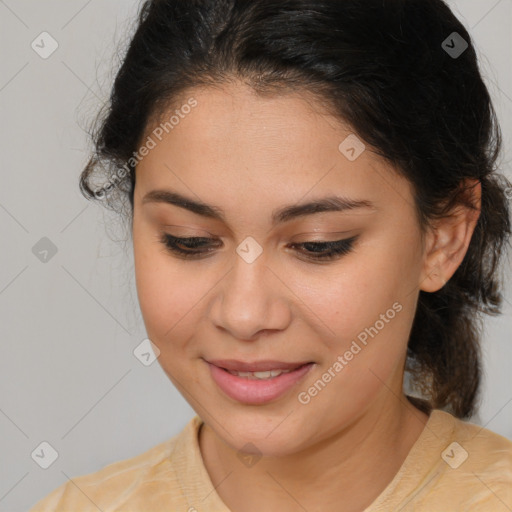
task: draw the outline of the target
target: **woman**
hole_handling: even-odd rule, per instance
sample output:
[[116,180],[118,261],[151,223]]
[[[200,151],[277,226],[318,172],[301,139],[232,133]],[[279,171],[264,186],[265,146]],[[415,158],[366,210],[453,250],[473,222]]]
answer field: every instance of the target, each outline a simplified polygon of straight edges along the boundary
[[[469,34],[442,0],[320,0],[149,0],[142,5],[139,23],[113,88],[109,109],[95,138],[97,151],[81,176],[81,191],[126,215],[132,229],[137,290],[146,330],[163,369],[197,414],[180,434],[142,454],[64,483],[31,511],[161,511],[278,511],[512,510],[512,441],[467,421],[477,406],[480,377],[478,313],[500,313],[499,263],[510,234],[509,184],[494,168],[500,149],[500,132]],[[91,185],[100,169],[107,168],[102,187]],[[404,391],[404,376],[410,377],[409,392]]]

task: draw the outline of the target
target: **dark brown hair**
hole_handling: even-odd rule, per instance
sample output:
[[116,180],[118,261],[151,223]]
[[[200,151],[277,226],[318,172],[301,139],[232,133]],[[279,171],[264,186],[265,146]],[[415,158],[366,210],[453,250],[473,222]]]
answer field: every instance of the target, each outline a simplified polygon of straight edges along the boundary
[[[511,231],[509,197],[512,184],[495,171],[501,147],[501,135],[490,97],[481,75],[471,37],[443,0],[149,0],[142,4],[137,27],[114,83],[108,108],[93,136],[96,150],[82,174],[79,186],[86,197],[102,199],[108,208],[118,208],[119,200],[127,199],[132,215],[135,172],[133,157],[150,122],[196,86],[218,86],[236,80],[244,81],[261,94],[277,94],[291,90],[308,92],[353,129],[360,138],[413,184],[415,204],[422,232],[436,219],[445,216],[459,203],[467,204],[468,197],[462,184],[468,179],[479,179],[482,189],[481,213],[467,253],[451,280],[436,293],[419,292],[417,310],[408,345],[407,370],[423,401],[410,399],[424,409],[443,408],[464,419],[475,411],[481,376],[480,347],[481,324],[480,313],[499,314],[501,303],[499,263]],[[93,176],[99,172],[109,183],[108,188],[93,189]]]

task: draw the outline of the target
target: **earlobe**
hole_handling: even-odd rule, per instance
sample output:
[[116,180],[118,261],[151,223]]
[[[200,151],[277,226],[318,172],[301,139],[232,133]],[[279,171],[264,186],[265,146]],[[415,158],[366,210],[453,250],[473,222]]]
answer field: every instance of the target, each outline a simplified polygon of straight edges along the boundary
[[443,288],[453,275],[462,262],[466,254],[481,211],[481,185],[479,180],[465,180],[464,185],[464,190],[463,194],[467,194],[465,204],[459,204],[450,215],[438,220],[427,236],[428,241],[420,280],[419,289],[426,292],[435,292]]

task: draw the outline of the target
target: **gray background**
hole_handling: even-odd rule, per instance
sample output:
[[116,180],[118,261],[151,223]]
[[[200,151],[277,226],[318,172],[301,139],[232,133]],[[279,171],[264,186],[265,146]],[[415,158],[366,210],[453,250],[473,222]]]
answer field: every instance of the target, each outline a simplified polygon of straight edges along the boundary
[[[2,348],[0,362],[0,512],[24,511],[70,477],[95,471],[112,462],[134,456],[180,432],[194,413],[156,363],[145,367],[132,353],[146,336],[136,298],[130,241],[122,243],[125,233],[113,215],[83,199],[78,190],[78,176],[87,158],[90,147],[85,131],[109,91],[121,51],[129,36],[138,0],[0,0],[0,45],[1,49],[0,110],[2,151],[0,201],[0,225],[2,244],[0,275],[0,331]],[[494,100],[504,135],[503,167],[509,177],[512,136],[512,0],[461,0],[449,3],[474,37],[486,80]],[[509,260],[504,315],[485,322],[483,404],[473,421],[512,439],[512,379],[509,368],[512,357],[512,301]],[[44,30],[50,33],[60,46],[48,59],[42,59],[30,45]],[[58,459],[45,471],[30,456],[46,440],[58,451]],[[42,263],[32,250],[46,236],[58,251]]]

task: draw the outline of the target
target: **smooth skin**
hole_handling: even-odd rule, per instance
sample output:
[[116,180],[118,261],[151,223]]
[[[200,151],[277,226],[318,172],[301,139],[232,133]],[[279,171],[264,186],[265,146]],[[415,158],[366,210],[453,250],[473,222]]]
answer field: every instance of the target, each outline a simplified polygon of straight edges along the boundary
[[[433,292],[442,288],[462,262],[479,215],[480,183],[473,188],[476,211],[462,208],[436,224],[422,241],[410,184],[368,148],[353,162],[337,149],[352,130],[322,110],[306,92],[262,97],[242,83],[234,82],[223,87],[188,90],[182,103],[192,96],[199,104],[137,164],[134,199],[133,236],[137,292],[148,336],[159,349],[159,364],[205,423],[200,432],[200,448],[207,471],[221,498],[232,512],[273,511],[360,511],[372,503],[396,474],[429,417],[409,404],[402,390],[406,349],[419,291]],[[228,398],[213,382],[205,359],[312,361],[316,364],[306,378],[284,396],[263,405],[248,405]],[[306,405],[299,402],[298,394],[308,390],[366,328],[370,327],[397,302],[404,308]],[[373,202],[374,207],[334,212],[314,213],[271,226],[272,211],[332,195]],[[172,253],[160,239],[165,232],[178,237],[213,237],[213,251],[197,259],[184,259]],[[309,259],[307,249],[290,248],[290,244],[346,239],[358,235],[351,252],[324,263]],[[170,190],[223,211],[224,220],[212,219],[165,202],[142,200],[153,190]],[[247,263],[235,250],[250,235],[264,251],[253,263]],[[253,466],[245,466],[238,454],[250,442],[262,456]],[[147,129],[147,137],[158,123],[154,121]]]

